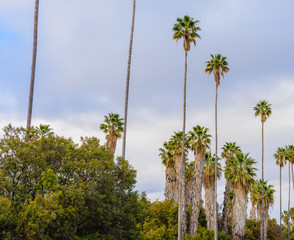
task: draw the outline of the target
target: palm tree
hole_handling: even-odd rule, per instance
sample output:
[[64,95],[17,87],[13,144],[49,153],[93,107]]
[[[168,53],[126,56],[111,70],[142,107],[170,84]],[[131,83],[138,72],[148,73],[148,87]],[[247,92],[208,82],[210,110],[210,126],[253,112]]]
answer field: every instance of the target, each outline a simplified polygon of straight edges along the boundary
[[201,196],[203,177],[204,163],[204,159],[206,150],[209,149],[211,140],[210,141],[211,136],[208,132],[208,128],[202,127],[198,125],[191,130],[188,134],[188,140],[190,144],[189,146],[192,151],[194,151],[194,156],[195,160],[194,165],[194,173],[192,177],[192,186],[193,184],[192,197],[191,216],[190,225],[190,233],[193,237],[195,235],[197,230],[199,213],[200,213]]
[[166,168],[165,173],[166,173],[165,188],[165,199],[168,200],[175,200],[176,180],[175,164],[175,160],[173,154],[173,150],[171,146],[171,142],[164,142],[163,146],[164,147],[159,149],[160,153],[159,156],[161,157],[162,161]]
[[[229,71],[228,64],[226,60],[226,57],[222,57],[221,54],[212,55],[211,53],[211,60],[206,62],[205,74],[206,73],[211,74],[213,71],[216,85],[215,106],[215,152],[216,158],[218,157],[217,150],[217,123],[217,97],[218,87],[220,84],[220,74],[224,79],[224,73],[226,73]],[[215,177],[215,190],[216,188],[215,195],[215,202],[217,202],[217,177]],[[215,232],[215,240],[217,240],[217,223],[214,230]],[[214,209],[215,215],[215,221],[217,221],[217,211],[218,210]]]
[[46,136],[52,132],[52,128],[50,128],[50,125],[46,125],[40,124],[40,126],[36,128],[36,130],[37,134],[41,136],[41,137]]
[[[264,99],[263,101],[259,101],[255,107],[254,108],[255,117],[260,116],[261,116],[262,130],[262,183],[264,179],[264,122],[268,119],[272,112],[271,109],[271,104],[267,103]],[[262,190],[262,210],[261,229],[261,240],[265,240],[264,237],[264,210],[263,189]],[[263,188],[263,184],[262,187]]]
[[103,132],[107,134],[106,137],[106,141],[107,139],[106,146],[111,150],[109,151],[113,154],[115,153],[117,140],[121,137],[121,133],[123,132],[123,119],[121,118],[119,118],[119,114],[109,113],[109,115],[108,116],[104,116],[104,124],[103,122],[100,126],[100,129],[104,131]]
[[[275,189],[274,191],[273,185],[268,185],[267,182],[269,181],[265,181],[263,182],[264,196],[264,206],[265,210],[264,219],[264,230],[265,228],[264,235],[264,239],[268,238],[267,237],[267,232],[268,218],[269,214],[268,213],[269,207],[273,205],[274,201],[274,195]],[[261,209],[262,201],[262,180],[258,180],[254,186],[253,189],[252,193],[253,205],[254,203],[257,207],[258,216],[258,220],[261,220],[261,213],[262,207]]]
[[293,207],[289,209],[289,216],[291,220],[291,225],[294,226],[294,208]]
[[[185,53],[185,67],[184,82],[184,86],[183,121],[183,141],[182,139],[183,149],[185,144],[184,139],[185,134],[186,116],[186,93],[187,71],[187,57],[188,53],[190,50],[190,42],[193,42],[196,47],[196,39],[200,37],[197,32],[201,30],[197,25],[199,21],[192,18],[188,16],[184,16],[182,19],[178,18],[176,23],[173,28],[174,33],[173,35],[173,39],[177,41],[182,38],[183,38],[183,46]],[[183,211],[182,207],[183,203],[181,202],[183,181],[182,183],[181,181],[179,192],[180,191],[179,195],[180,195],[179,207],[178,222],[181,223],[182,221],[182,214],[181,212]],[[181,228],[181,224],[178,224],[178,240],[182,239],[185,233]],[[183,172],[184,170],[184,152],[182,153],[181,172],[181,176],[185,175],[184,174]]]
[[128,61],[127,72],[126,85],[125,98],[124,117],[123,139],[122,150],[122,155],[123,159],[125,159],[126,141],[127,120],[128,106],[128,100],[130,80],[131,61],[132,55],[133,38],[134,32],[135,15],[136,5],[136,0],[133,0],[133,7],[132,18],[131,29],[129,46],[129,50]]
[[193,179],[194,173],[194,161],[189,161],[191,162],[186,161],[185,168],[185,178],[186,182],[185,189],[185,196],[186,206],[188,206],[193,203],[192,202],[194,189]]
[[243,238],[245,234],[246,209],[247,205],[247,197],[250,186],[254,181],[256,167],[255,169],[253,166],[256,162],[250,157],[249,158],[249,153],[245,154],[238,152],[235,157],[231,159],[230,167],[225,169],[225,174],[226,178],[232,182],[234,191],[233,206],[233,212],[232,227],[233,239],[238,240]]
[[[231,182],[227,180],[225,189],[223,207],[223,212],[221,224],[222,230],[228,233],[228,224],[229,216],[231,215],[230,212],[231,212],[228,206],[231,205],[229,201],[229,196],[233,189],[232,183]],[[241,151],[240,147],[234,142],[230,143],[226,142],[222,149],[221,157],[225,159],[226,160],[226,164],[225,168],[231,167],[230,166],[230,159],[235,156],[236,153]]]
[[33,46],[32,60],[31,71],[30,87],[29,98],[28,108],[27,121],[27,128],[30,128],[31,126],[32,112],[33,98],[34,92],[35,72],[36,66],[37,48],[37,44],[38,26],[38,22],[39,4],[39,0],[35,0],[34,20],[34,27]]
[[278,148],[275,154],[274,155],[275,160],[276,158],[276,163],[280,168],[280,240],[282,240],[282,222],[281,224],[282,216],[282,187],[281,183],[282,179],[282,173],[281,175],[282,168],[286,163],[286,152],[285,148]]
[[[283,211],[282,215],[282,219],[284,222],[285,227],[288,229],[288,233],[289,231],[289,227],[290,229],[291,225],[289,222],[289,212],[287,211]],[[288,237],[289,239],[289,234]]]
[[252,184],[250,188],[250,200],[251,204],[250,217],[251,220],[255,220],[256,222],[256,204],[254,200],[255,198],[256,193],[255,192],[256,188],[255,187],[255,182],[253,183]]
[[[216,191],[215,186],[215,165],[216,167],[215,160],[215,156],[216,155],[212,156],[211,152],[206,152],[205,155],[204,163],[203,184],[205,191],[205,206],[206,212],[207,228],[211,229],[215,229],[215,225],[217,224],[217,221],[215,221],[214,212],[216,202],[214,201],[215,191]],[[217,178],[219,179],[221,176],[221,167],[219,161],[219,157],[217,163]]]

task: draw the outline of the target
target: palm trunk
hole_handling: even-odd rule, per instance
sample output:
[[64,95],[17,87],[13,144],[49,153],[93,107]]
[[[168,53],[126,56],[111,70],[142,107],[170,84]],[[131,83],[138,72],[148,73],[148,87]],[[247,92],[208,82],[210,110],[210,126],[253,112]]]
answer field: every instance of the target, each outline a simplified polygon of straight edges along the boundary
[[169,167],[167,166],[165,171],[166,173],[166,179],[165,184],[166,182],[165,189],[165,199],[168,200],[175,200],[175,189],[176,185],[175,168],[173,167]]
[[182,240],[186,232],[186,210],[184,184],[184,174],[185,168],[184,170],[185,148],[185,135],[186,115],[186,92],[187,72],[187,51],[185,51],[185,61],[184,90],[183,112],[183,129],[182,148],[182,152],[181,171],[179,195],[179,204],[178,225],[178,240]]
[[214,239],[217,240],[218,233],[217,214],[217,161],[218,163],[217,146],[218,143],[217,138],[218,140],[217,131],[217,97],[218,83],[216,83],[216,89],[215,106],[215,196],[214,200],[215,200],[214,208],[215,206],[214,211],[215,222],[214,231]]
[[289,214],[290,210],[289,212],[290,208],[290,162],[289,165],[289,190],[288,205],[288,217],[287,221],[288,229],[288,240],[290,240],[290,229],[289,218]]
[[114,154],[116,149],[117,139],[116,135],[115,134],[114,129],[111,129],[107,138],[107,140],[106,144],[108,148],[109,148],[111,153]]
[[132,54],[133,38],[134,32],[135,14],[136,4],[136,0],[133,0],[133,8],[132,19],[131,30],[129,46],[129,54],[128,59],[127,76],[126,83],[125,100],[124,119],[124,127],[123,138],[122,151],[122,155],[123,159],[125,159],[126,141],[127,122],[128,104],[129,87],[130,77],[131,62]]
[[234,186],[234,193],[233,210],[232,229],[233,236],[233,240],[240,240],[244,237],[245,233],[246,214],[247,200],[247,194],[245,190],[240,186],[236,186],[235,188]]
[[269,207],[270,206],[266,206],[265,209],[264,225],[264,230],[265,228],[264,235],[264,239],[266,240],[267,238],[267,231],[268,221],[269,213],[268,215]]
[[282,224],[281,220],[282,216],[282,193],[281,178],[281,172],[282,168],[280,164],[280,240],[282,240]]
[[221,221],[222,230],[226,233],[228,233],[228,223],[230,212],[231,212],[228,206],[229,202],[229,194],[232,190],[232,185],[231,181],[227,180],[225,189],[224,198],[223,206],[222,223]]
[[181,162],[182,154],[180,153],[181,154],[176,154],[175,157],[175,162],[176,178],[175,189],[174,196],[174,200],[175,202],[179,202],[180,190],[181,171]]
[[264,240],[264,123],[262,120],[262,207],[261,212],[262,210],[261,215],[261,240]]
[[192,179],[190,180],[186,180],[185,194],[186,204],[188,207],[191,203],[192,205],[192,201],[193,189],[194,189]]
[[215,203],[214,199],[215,195],[215,186],[214,182],[211,184],[204,184],[205,194],[205,210],[206,214],[207,228],[213,230],[215,225],[215,217],[214,215]]
[[256,220],[256,208],[254,204],[253,205],[253,201],[251,201],[251,204],[250,217],[251,220]]
[[37,46],[38,26],[38,20],[39,4],[39,0],[35,0],[34,20],[34,27],[33,46],[32,60],[31,73],[30,87],[29,98],[28,108],[27,121],[27,128],[31,127],[32,112],[33,100],[34,90],[35,74],[36,64],[37,50]]
[[195,186],[193,190],[191,213],[190,233],[193,237],[196,233],[198,224],[198,220],[200,211],[201,198],[202,184],[203,180],[204,160],[204,154],[206,153],[199,148],[194,151],[195,160],[194,167],[194,173],[192,179],[193,184],[195,184]]

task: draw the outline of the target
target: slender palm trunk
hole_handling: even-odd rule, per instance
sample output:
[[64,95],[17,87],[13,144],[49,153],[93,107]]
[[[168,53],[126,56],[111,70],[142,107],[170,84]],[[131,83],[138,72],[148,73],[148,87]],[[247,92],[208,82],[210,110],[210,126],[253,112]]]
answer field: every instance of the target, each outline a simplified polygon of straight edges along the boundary
[[265,206],[265,212],[264,216],[265,214],[264,219],[264,230],[265,228],[264,235],[264,239],[266,240],[267,238],[267,233],[268,221],[269,213],[268,215],[269,207],[270,206]]
[[35,73],[36,65],[37,49],[37,45],[38,27],[38,20],[39,4],[39,0],[35,0],[34,20],[34,27],[33,46],[32,60],[31,73],[30,87],[29,98],[28,108],[27,121],[27,127],[28,129],[31,125],[32,112],[33,100],[34,91]]
[[194,169],[194,173],[192,177],[192,181],[195,186],[193,189],[191,213],[190,233],[193,237],[196,233],[198,224],[198,220],[200,211],[201,198],[202,184],[203,180],[204,160],[204,156],[205,152],[200,149],[202,148],[197,148],[194,153],[195,159]]
[[214,239],[217,240],[218,232],[217,211],[217,161],[218,163],[217,146],[218,143],[217,138],[218,140],[217,131],[217,97],[218,85],[216,82],[216,89],[215,106],[215,194],[214,215],[215,219],[214,234]]
[[261,218],[261,240],[264,240],[264,123],[262,120],[262,201]]
[[126,87],[125,96],[125,100],[124,119],[124,127],[123,138],[122,151],[122,155],[123,159],[125,159],[126,141],[127,122],[128,104],[129,89],[131,62],[132,54],[133,38],[134,32],[135,14],[136,4],[136,0],[133,0],[133,7],[132,20],[130,37],[129,48],[128,64],[127,71]]
[[184,91],[183,112],[183,130],[182,147],[182,151],[181,172],[180,182],[179,197],[179,204],[178,225],[178,240],[182,240],[186,232],[186,224],[185,213],[186,207],[185,200],[184,195],[185,197],[185,191],[182,190],[186,187],[184,187],[184,176],[184,170],[185,146],[185,136],[186,116],[186,92],[187,72],[187,51],[185,51],[185,65],[184,86]]
[[224,196],[223,207],[223,211],[221,225],[222,230],[226,233],[228,233],[228,223],[230,212],[231,212],[229,208],[229,194],[233,189],[231,181],[227,180],[226,183],[225,191]]
[[280,164],[280,240],[282,240],[282,224],[281,220],[282,216],[282,193],[281,178],[281,172],[282,168]]
[[288,227],[288,240],[290,240],[290,229],[289,218],[289,214],[290,210],[289,212],[290,208],[290,161],[289,163],[289,173],[288,171],[289,175],[289,189],[288,204],[288,217],[287,221]]

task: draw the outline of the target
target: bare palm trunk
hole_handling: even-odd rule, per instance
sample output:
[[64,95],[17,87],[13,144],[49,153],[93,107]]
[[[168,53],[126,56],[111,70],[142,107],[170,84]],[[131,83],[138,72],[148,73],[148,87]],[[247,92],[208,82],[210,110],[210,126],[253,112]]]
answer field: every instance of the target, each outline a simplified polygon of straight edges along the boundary
[[111,153],[114,154],[116,149],[117,139],[117,138],[113,129],[111,129],[107,138],[107,140],[106,144],[108,148],[109,148]]
[[173,167],[169,167],[167,166],[165,171],[166,173],[166,179],[165,184],[166,182],[165,189],[165,199],[168,200],[175,200],[175,189],[176,181],[175,172],[175,168]]
[[245,234],[246,213],[247,201],[247,194],[241,186],[236,186],[238,187],[234,187],[234,193],[233,210],[232,229],[233,236],[233,240],[242,240]]
[[261,215],[261,240],[265,240],[264,237],[264,123],[262,120],[262,207],[261,212],[262,210]]
[[281,220],[282,216],[282,193],[281,178],[281,172],[282,168],[280,164],[280,240],[282,240],[282,224]]
[[215,225],[215,217],[214,215],[215,203],[214,199],[215,195],[215,186],[214,182],[211,184],[204,184],[205,194],[205,210],[206,214],[207,228],[213,230]]
[[190,233],[193,237],[196,233],[198,224],[198,220],[200,211],[201,198],[202,184],[203,180],[204,160],[204,154],[206,153],[199,148],[194,151],[195,160],[194,167],[194,173],[192,177],[192,181],[195,186],[193,189],[192,201],[191,214]]
[[191,178],[190,180],[186,180],[186,185],[185,189],[186,193],[185,191],[186,206],[190,206],[188,205],[192,204],[192,197],[194,190],[193,190],[194,188],[193,183]]
[[31,125],[32,113],[33,99],[34,91],[35,73],[36,65],[37,49],[37,45],[38,27],[38,20],[39,4],[39,0],[35,0],[34,20],[34,27],[33,46],[32,62],[31,71],[31,77],[30,84],[29,101],[28,106],[27,123],[27,127],[28,129]]
[[127,74],[126,87],[125,96],[125,100],[124,119],[124,127],[123,138],[122,151],[122,155],[123,159],[125,159],[126,141],[127,122],[128,105],[128,101],[130,76],[131,62],[132,54],[133,38],[134,32],[135,14],[136,4],[136,0],[133,0],[133,8],[132,19],[131,30],[129,46],[129,52],[128,61]]
[[289,165],[289,190],[288,205],[288,217],[287,221],[288,229],[288,240],[290,240],[290,229],[289,218],[289,214],[290,210],[289,212],[290,208],[290,162]]
[[214,239],[217,240],[218,233],[217,214],[217,161],[218,163],[217,146],[218,143],[217,138],[218,140],[217,131],[217,97],[218,83],[216,83],[216,89],[215,106],[215,145],[216,143],[215,150],[215,196],[214,215],[215,219],[214,234]]
[[185,150],[185,136],[186,116],[186,92],[187,72],[187,51],[185,51],[185,65],[184,86],[184,91],[183,112],[183,130],[182,147],[182,151],[181,172],[180,182],[179,197],[179,204],[178,225],[178,240],[182,240],[186,232],[186,207],[185,200],[184,181],[184,174],[185,168],[184,170]]
[[251,206],[252,204],[250,212],[250,219],[252,220],[256,220],[256,208],[254,204],[253,205],[253,201],[251,201]]
[[175,165],[176,169],[175,167],[176,173],[176,180],[174,196],[174,200],[175,202],[179,202],[180,190],[181,174],[181,162],[182,154],[180,153],[181,154],[176,154],[175,159]]
[[268,216],[269,206],[266,206],[265,208],[265,212],[264,216],[265,214],[264,219],[264,230],[265,228],[264,235],[264,239],[266,240],[267,238],[267,232],[268,220],[269,214]]
[[225,189],[224,198],[223,206],[222,223],[221,221],[222,230],[227,233],[228,233],[228,222],[230,214],[229,203],[229,194],[232,190],[232,185],[231,181],[227,180]]

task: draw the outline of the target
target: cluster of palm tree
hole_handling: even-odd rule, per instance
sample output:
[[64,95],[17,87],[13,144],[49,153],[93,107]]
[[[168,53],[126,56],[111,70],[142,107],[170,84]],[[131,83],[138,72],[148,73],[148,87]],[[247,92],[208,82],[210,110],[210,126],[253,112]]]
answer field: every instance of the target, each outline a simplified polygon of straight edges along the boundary
[[[276,159],[276,163],[280,168],[280,236],[282,236],[281,220],[283,219],[285,225],[288,229],[288,239],[290,239],[290,225],[289,221],[290,217],[290,188],[291,184],[290,180],[291,178],[291,174],[292,172],[293,188],[294,188],[293,164],[294,162],[294,145],[288,145],[284,147],[279,147],[274,155],[275,159]],[[289,183],[288,187],[289,187],[288,207],[288,211],[284,211],[282,215],[282,183],[281,185],[282,179],[282,175],[281,173],[282,169],[288,162],[288,179]],[[287,217],[285,217],[285,213],[287,213]],[[291,173],[290,171],[291,168]]]

